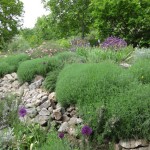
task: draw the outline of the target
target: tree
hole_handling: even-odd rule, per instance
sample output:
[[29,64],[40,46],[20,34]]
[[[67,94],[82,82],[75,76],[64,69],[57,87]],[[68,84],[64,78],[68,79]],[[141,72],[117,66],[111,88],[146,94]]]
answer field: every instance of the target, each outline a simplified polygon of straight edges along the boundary
[[22,15],[23,9],[23,3],[19,0],[0,0],[0,49],[2,49],[4,43],[5,43],[11,39],[16,33],[18,33],[19,22],[21,21],[20,16]]
[[49,1],[45,2],[47,7],[49,7],[52,13],[52,18],[53,16],[54,21],[57,25],[57,26],[63,35],[63,37],[65,37],[78,34],[78,33],[82,33],[82,38],[84,38],[85,34],[89,32],[89,24],[91,23],[91,19],[90,14],[88,10],[90,2],[90,0],[47,0]]
[[117,36],[125,39],[128,43],[129,44],[133,44],[133,46],[144,46],[148,47],[150,44],[150,35],[149,37],[150,29],[150,24],[149,26],[150,18],[150,1],[148,0],[100,0],[102,1],[96,0],[91,0],[91,4],[92,10],[93,8],[92,14],[95,19],[94,26],[99,29],[101,39],[103,39],[111,35]]

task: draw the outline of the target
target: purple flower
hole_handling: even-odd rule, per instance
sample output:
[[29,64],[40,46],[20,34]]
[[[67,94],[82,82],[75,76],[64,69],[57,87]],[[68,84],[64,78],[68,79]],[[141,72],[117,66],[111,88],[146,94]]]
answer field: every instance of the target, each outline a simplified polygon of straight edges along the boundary
[[19,115],[20,117],[24,117],[27,113],[27,109],[26,111],[25,107],[21,107],[19,110]]
[[61,132],[58,134],[58,136],[60,139],[64,138],[64,134],[65,133]]
[[85,126],[81,129],[81,133],[84,135],[91,135],[92,134],[92,130],[89,126]]
[[101,47],[105,49],[110,48],[112,48],[117,49],[122,48],[127,46],[126,40],[125,42],[123,39],[116,37],[110,36],[112,37],[109,37],[106,39],[105,40],[101,45]]

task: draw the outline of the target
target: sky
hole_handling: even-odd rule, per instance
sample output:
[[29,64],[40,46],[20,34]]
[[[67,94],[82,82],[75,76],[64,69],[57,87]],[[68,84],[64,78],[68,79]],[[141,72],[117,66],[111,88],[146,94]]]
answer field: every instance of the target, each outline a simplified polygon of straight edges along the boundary
[[33,28],[36,22],[37,18],[45,14],[45,15],[49,13],[50,12],[47,12],[43,7],[43,3],[42,5],[41,0],[21,0],[24,4],[24,11],[25,11],[23,19],[23,28]]

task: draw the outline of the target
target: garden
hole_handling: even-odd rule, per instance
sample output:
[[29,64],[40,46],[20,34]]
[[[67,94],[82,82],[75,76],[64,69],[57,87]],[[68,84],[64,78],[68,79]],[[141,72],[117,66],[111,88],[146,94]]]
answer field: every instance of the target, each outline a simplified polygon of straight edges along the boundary
[[[78,46],[74,52],[70,49],[59,51],[51,56],[43,56],[41,50],[41,58],[35,56],[35,52],[31,54],[26,53],[8,54],[0,58],[1,90],[4,81],[3,79],[7,77],[12,85],[12,82],[8,75],[12,75],[15,71],[20,86],[29,83],[30,93],[34,93],[33,88],[30,88],[34,81],[37,75],[43,77],[42,84],[39,88],[43,89],[46,93],[56,93],[56,99],[61,107],[65,111],[72,106],[76,108],[76,115],[78,119],[83,119],[75,127],[73,134],[71,134],[66,130],[60,130],[61,126],[59,123],[61,117],[56,120],[50,116],[47,120],[47,123],[29,122],[26,118],[26,116],[32,117],[31,116],[28,106],[31,102],[25,105],[21,105],[23,100],[24,90],[22,95],[18,95],[10,93],[1,98],[1,120],[5,120],[6,127],[2,128],[1,147],[3,149],[29,149],[33,150],[62,149],[100,149],[113,150],[115,144],[122,140],[139,139],[150,140],[150,98],[149,100],[150,94],[150,60],[150,49],[145,49],[133,48],[132,46],[128,46],[124,40],[114,37],[109,37],[98,47],[90,47]],[[41,106],[50,111],[47,107],[48,103],[46,105],[42,102]],[[125,63],[129,66],[124,65]]]
[[129,0],[105,0],[101,1],[97,0],[81,0],[75,1],[61,0],[52,0],[42,1],[46,9],[50,9],[52,13],[38,18],[34,28],[21,28],[19,19],[23,12],[23,4],[21,1],[11,0],[12,3],[8,3],[4,0],[0,4],[0,10],[4,11],[0,15],[0,101],[0,150],[134,150],[150,150],[150,49],[149,22],[150,2],[147,0],[140,1],[136,0],[131,1]]

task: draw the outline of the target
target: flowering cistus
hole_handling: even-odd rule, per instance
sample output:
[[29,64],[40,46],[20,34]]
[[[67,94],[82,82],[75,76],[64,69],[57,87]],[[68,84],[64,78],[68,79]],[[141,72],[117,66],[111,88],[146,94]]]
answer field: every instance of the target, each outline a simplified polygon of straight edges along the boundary
[[65,133],[61,132],[58,134],[58,137],[62,139],[63,137],[64,139],[64,134]]
[[27,111],[25,107],[21,107],[19,110],[19,115],[20,117],[24,117],[27,113]]
[[112,37],[109,37],[106,39],[105,40],[101,45],[101,47],[105,49],[110,48],[118,49],[121,48],[128,46],[127,45],[126,41],[120,38],[111,36]]
[[81,133],[84,135],[91,135],[92,134],[92,130],[89,126],[85,125],[81,130]]

